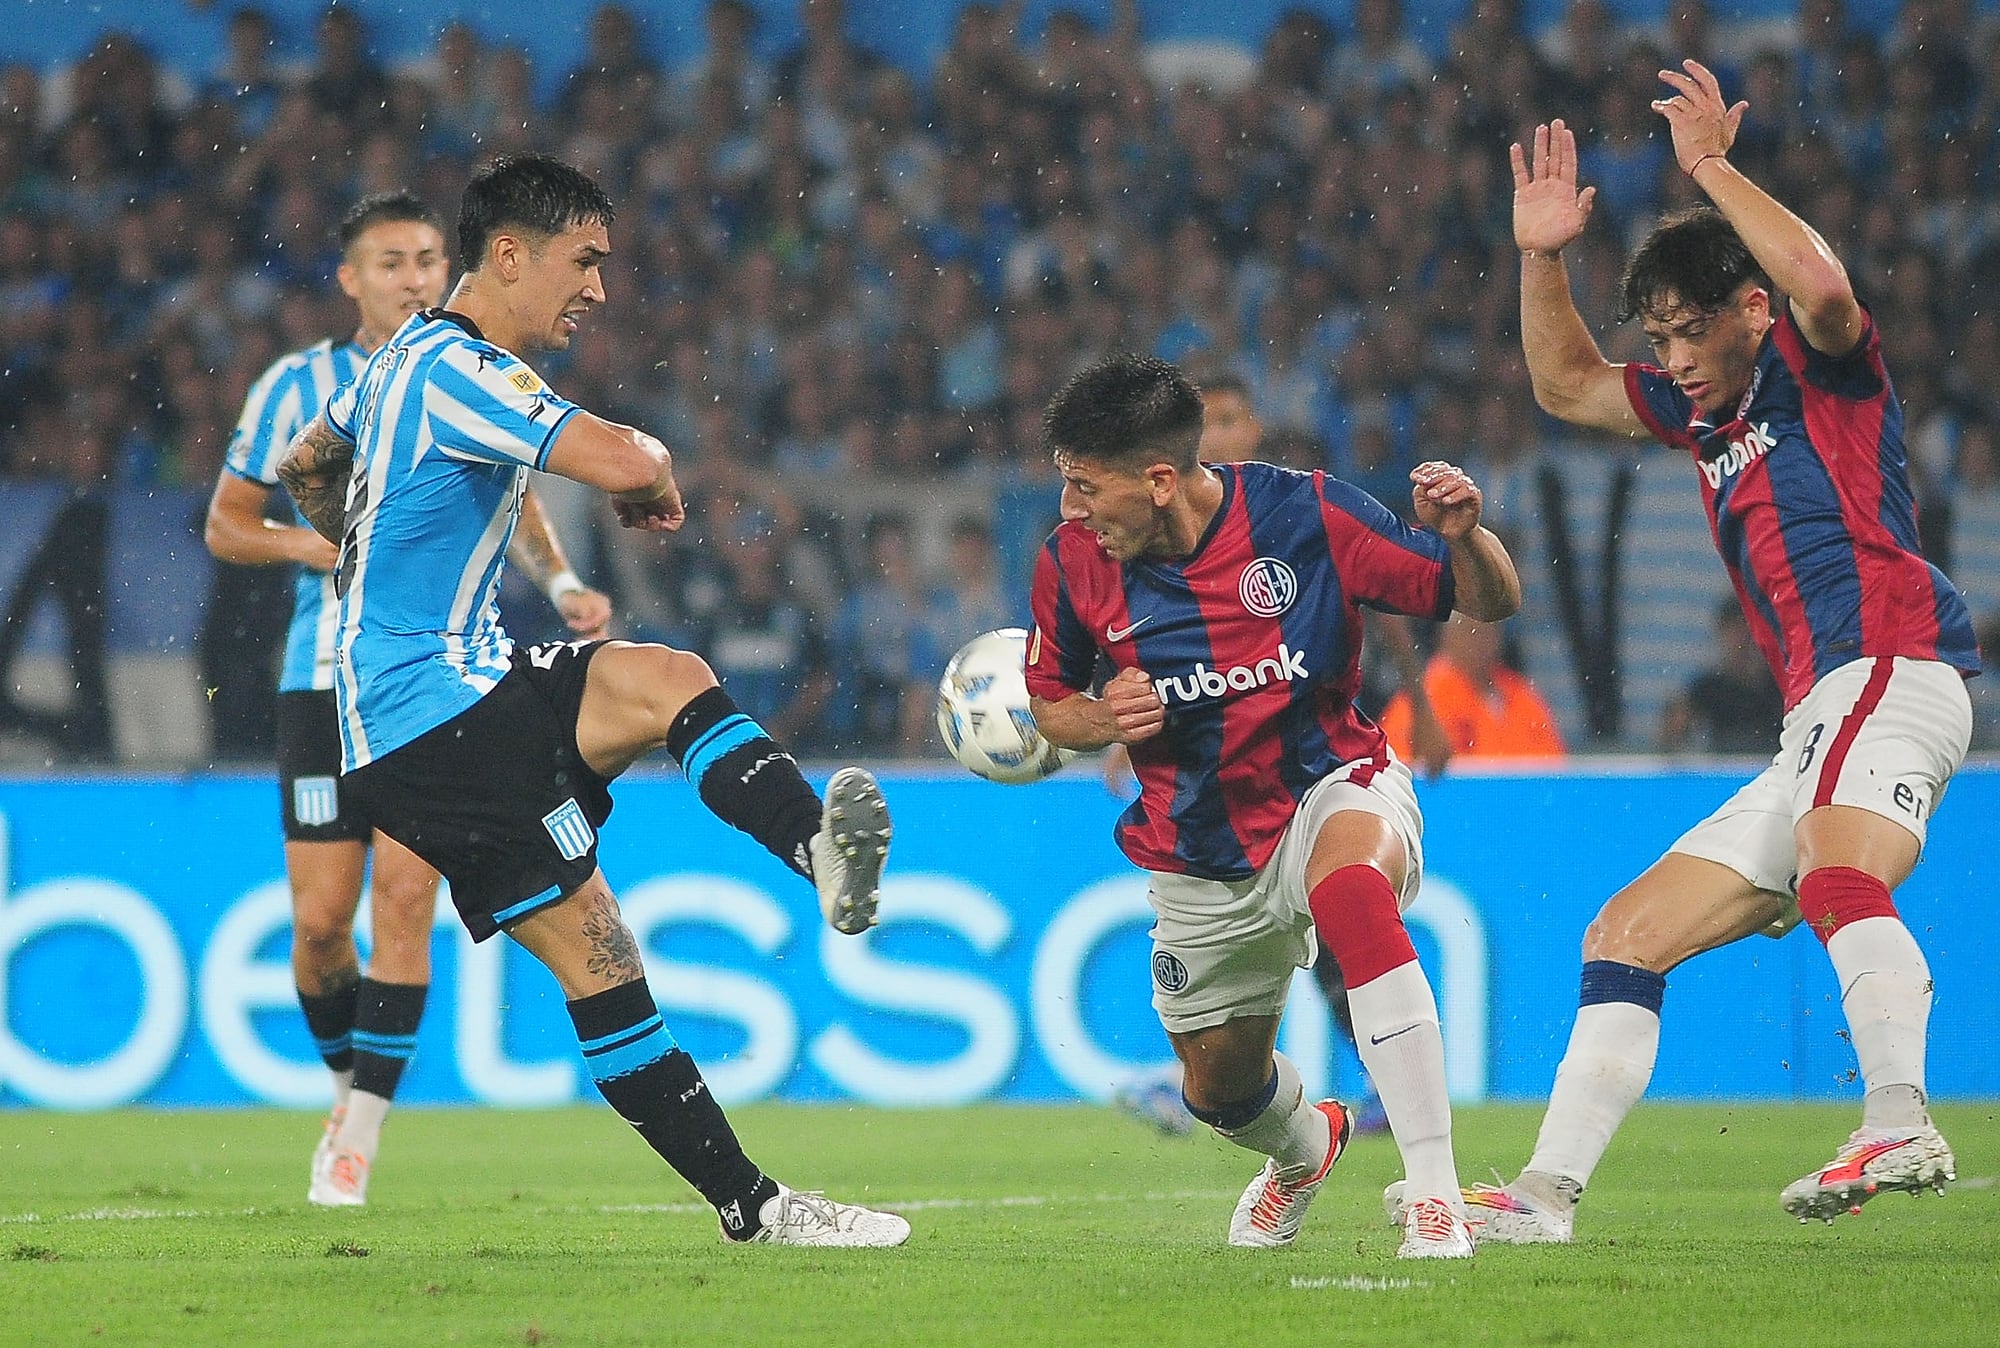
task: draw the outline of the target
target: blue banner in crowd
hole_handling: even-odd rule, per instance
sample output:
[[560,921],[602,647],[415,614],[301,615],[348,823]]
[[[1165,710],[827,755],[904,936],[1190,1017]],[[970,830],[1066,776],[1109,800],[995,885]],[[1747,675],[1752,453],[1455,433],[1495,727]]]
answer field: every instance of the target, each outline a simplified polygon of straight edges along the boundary
[[[677,776],[635,776],[622,783],[603,847],[604,867],[642,944],[667,1023],[725,1100],[771,1098],[907,1104],[1096,1098],[1169,1057],[1148,1001],[1145,887],[1108,841],[1116,805],[1085,764],[1035,787],[1001,788],[959,776],[893,775],[886,784],[899,822],[879,930],[857,940],[826,930],[808,887],[704,811]],[[293,998],[275,784],[253,776],[178,779],[0,779],[0,1106],[321,1104],[326,1090]],[[1454,1097],[1544,1097],[1573,1018],[1580,936],[1595,908],[1744,778],[1725,774],[1463,777],[1426,786],[1428,877],[1411,921],[1441,1002]],[[1859,1095],[1833,975],[1808,932],[1703,956],[1670,977],[1656,1096],[1805,1098]],[[503,938],[474,947],[442,901],[432,946],[435,983],[402,1100],[439,1103],[554,1104],[592,1096],[557,989],[541,968]],[[1937,1096],[2000,1096],[1991,1009],[2000,1003],[2000,944],[1990,920],[1991,874],[1974,862],[1981,821],[2000,817],[2000,771],[1966,772],[1941,807],[1926,860],[1897,897],[1936,975],[1929,1075]],[[1308,976],[1301,975],[1283,1041],[1314,1089],[1351,1089],[1357,1072]]]

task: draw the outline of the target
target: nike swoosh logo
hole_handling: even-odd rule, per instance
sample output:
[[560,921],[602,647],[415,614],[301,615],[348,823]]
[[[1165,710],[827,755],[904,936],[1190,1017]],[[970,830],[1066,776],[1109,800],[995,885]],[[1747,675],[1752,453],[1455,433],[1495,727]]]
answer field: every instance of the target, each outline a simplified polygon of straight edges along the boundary
[[1117,628],[1107,625],[1105,632],[1106,637],[1109,642],[1116,643],[1127,639],[1142,626],[1150,620],[1150,615],[1141,618],[1124,628]]
[[1370,1034],[1370,1045],[1378,1046],[1392,1039],[1417,1028],[1417,1023],[1412,1023],[1388,1034],[1379,1036]]

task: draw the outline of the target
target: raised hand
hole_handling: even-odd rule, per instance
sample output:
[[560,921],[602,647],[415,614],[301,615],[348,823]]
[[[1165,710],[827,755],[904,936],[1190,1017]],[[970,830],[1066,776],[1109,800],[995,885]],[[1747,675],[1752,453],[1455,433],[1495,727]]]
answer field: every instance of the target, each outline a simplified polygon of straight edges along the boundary
[[1577,156],[1575,135],[1560,118],[1535,128],[1531,158],[1518,141],[1509,147],[1514,179],[1514,233],[1517,247],[1525,253],[1553,254],[1581,235],[1589,217],[1597,188],[1577,188]]
[[1731,107],[1723,99],[1716,76],[1698,61],[1683,60],[1683,71],[1661,70],[1658,77],[1678,92],[1652,102],[1651,107],[1668,120],[1677,161],[1683,171],[1691,175],[1702,159],[1724,156],[1732,146],[1749,103],[1741,100]]

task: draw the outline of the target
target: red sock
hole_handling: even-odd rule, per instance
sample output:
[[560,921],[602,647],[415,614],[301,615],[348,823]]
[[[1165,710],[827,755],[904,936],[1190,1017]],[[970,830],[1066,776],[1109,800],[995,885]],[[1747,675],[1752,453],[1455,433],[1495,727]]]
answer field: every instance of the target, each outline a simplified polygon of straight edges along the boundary
[[1859,870],[1847,867],[1823,867],[1810,872],[1801,878],[1798,887],[1798,900],[1803,919],[1824,945],[1842,926],[1870,917],[1900,917],[1884,881]]
[[1417,958],[1401,916],[1396,895],[1387,878],[1372,866],[1357,864],[1334,870],[1310,892],[1309,907],[1318,937],[1334,957],[1349,988],[1357,988]]

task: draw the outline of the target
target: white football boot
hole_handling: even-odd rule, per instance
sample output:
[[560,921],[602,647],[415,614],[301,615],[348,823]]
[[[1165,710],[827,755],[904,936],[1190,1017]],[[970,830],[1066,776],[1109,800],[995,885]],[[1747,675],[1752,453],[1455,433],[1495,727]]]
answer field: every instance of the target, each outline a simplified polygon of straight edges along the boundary
[[892,828],[886,803],[874,777],[863,768],[846,766],[835,773],[829,782],[823,804],[822,827],[810,842],[810,867],[824,917],[837,930],[845,934],[860,934],[876,924],[880,879],[889,847]]
[[1233,1247],[1274,1248],[1289,1244],[1296,1238],[1306,1212],[1352,1134],[1352,1115],[1339,1101],[1328,1099],[1313,1105],[1328,1117],[1332,1135],[1327,1156],[1313,1173],[1299,1181],[1287,1181],[1279,1177],[1276,1159],[1269,1160],[1240,1197],[1229,1224],[1228,1243]]
[[772,1243],[796,1246],[881,1248],[899,1246],[909,1239],[911,1228],[906,1219],[894,1213],[874,1211],[861,1206],[837,1202],[818,1192],[792,1190],[780,1184],[778,1194],[765,1202],[760,1213],[760,1229],[744,1243]]
[[1937,1129],[1928,1122],[1918,1127],[1895,1129],[1856,1129],[1827,1166],[1786,1186],[1781,1195],[1781,1205],[1801,1222],[1817,1217],[1829,1223],[1842,1211],[1858,1213],[1862,1204],[1883,1191],[1904,1191],[1916,1196],[1928,1188],[1942,1195],[1947,1183],[1955,1179],[1955,1157]]

